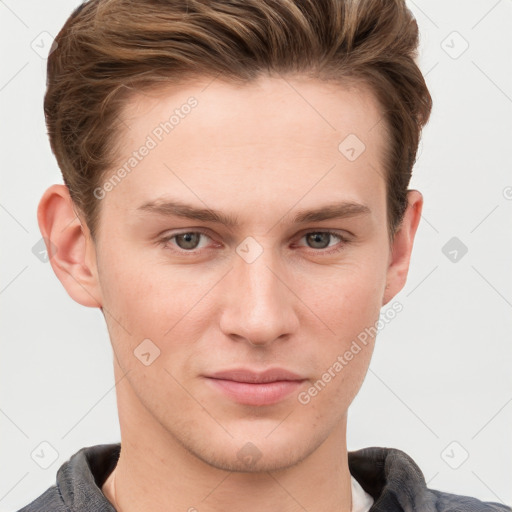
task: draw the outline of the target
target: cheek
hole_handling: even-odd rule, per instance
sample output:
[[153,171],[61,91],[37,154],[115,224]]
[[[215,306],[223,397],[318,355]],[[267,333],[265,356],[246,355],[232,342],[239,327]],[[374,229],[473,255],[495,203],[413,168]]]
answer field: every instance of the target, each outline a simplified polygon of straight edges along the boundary
[[332,426],[337,423],[346,412],[357,394],[364,380],[370,361],[373,349],[373,343],[369,342],[365,344],[358,341],[354,344],[350,344],[340,351],[324,359],[322,370],[318,372],[317,378],[311,380],[307,388],[300,393],[297,398],[303,409],[304,413],[310,417],[314,417],[317,422],[325,428],[328,425]]
[[369,366],[375,344],[375,329],[379,316],[379,308],[377,303],[371,304],[374,299],[371,293],[365,293],[360,288],[357,294],[341,293],[334,297],[329,307],[324,310],[322,317],[334,335],[327,334],[321,338],[310,358],[312,379],[310,379],[309,386],[298,398],[300,403],[312,405],[316,416],[328,421],[337,421],[345,412],[357,394],[363,382]]
[[[143,262],[143,258],[136,255],[128,257],[131,251],[126,250],[125,257],[120,257],[122,250],[103,255],[101,274],[105,316],[112,344],[124,370],[133,369],[137,372],[147,372],[151,379],[169,378],[168,374],[153,376],[159,367],[164,365],[171,371],[176,365],[187,366],[186,361],[196,353],[195,343],[203,337],[215,305],[212,298],[213,294],[208,293],[220,278],[215,272],[203,273],[198,276],[191,266],[181,268],[159,263]],[[144,367],[135,356],[138,352],[145,353],[143,347],[159,355],[149,367]],[[155,345],[148,343],[147,338]]]
[[362,329],[377,320],[382,303],[382,297],[386,282],[385,264],[380,261],[368,261],[361,258],[356,261],[348,261],[335,267],[331,267],[322,276],[318,275],[302,280],[301,295],[307,298],[306,302],[331,329],[337,334],[357,334],[354,330]]
[[382,303],[381,299],[385,284],[385,264],[377,260],[373,266],[361,258],[357,262],[347,263],[334,270],[330,269],[329,275],[325,279],[303,282],[302,294],[310,299],[307,303],[322,321],[323,326],[327,326],[318,340],[318,345],[311,359],[311,368],[318,382],[317,390],[311,390],[313,395],[317,392],[323,396],[317,403],[323,402],[328,396],[337,403],[352,399],[361,385],[369,365],[374,346],[376,329]]
[[115,250],[111,250],[103,255],[100,270],[102,291],[105,307],[119,316],[119,322],[123,318],[126,329],[131,332],[141,329],[155,331],[161,336],[176,322],[185,316],[188,310],[198,301],[204,293],[203,289],[206,285],[203,280],[192,282],[184,277],[187,273],[159,262],[147,261],[142,251],[138,252],[131,247],[125,246],[124,252],[120,247]]

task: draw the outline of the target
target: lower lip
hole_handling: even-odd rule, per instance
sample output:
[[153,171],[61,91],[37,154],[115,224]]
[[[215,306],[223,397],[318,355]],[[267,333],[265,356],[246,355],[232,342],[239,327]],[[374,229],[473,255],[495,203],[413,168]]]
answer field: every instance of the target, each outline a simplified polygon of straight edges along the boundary
[[235,401],[241,404],[257,406],[274,404],[279,402],[294,392],[296,392],[301,385],[303,381],[278,381],[263,383],[251,383],[209,378],[208,381],[216,388]]

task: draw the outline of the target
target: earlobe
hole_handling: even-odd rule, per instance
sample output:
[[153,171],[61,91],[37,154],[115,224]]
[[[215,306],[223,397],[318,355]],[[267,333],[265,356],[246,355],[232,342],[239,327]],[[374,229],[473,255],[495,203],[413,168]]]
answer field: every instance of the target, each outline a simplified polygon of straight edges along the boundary
[[415,235],[420,221],[423,202],[422,194],[416,190],[409,190],[407,195],[408,199],[408,205],[399,229],[395,234],[391,247],[391,255],[387,273],[387,283],[384,291],[382,305],[387,304],[404,286],[406,282]]
[[87,307],[101,307],[102,302],[95,257],[95,248],[86,225],[82,223],[75,212],[68,188],[64,185],[54,184],[47,189],[40,200],[37,212],[39,228],[46,244],[49,260],[57,277],[73,300]]

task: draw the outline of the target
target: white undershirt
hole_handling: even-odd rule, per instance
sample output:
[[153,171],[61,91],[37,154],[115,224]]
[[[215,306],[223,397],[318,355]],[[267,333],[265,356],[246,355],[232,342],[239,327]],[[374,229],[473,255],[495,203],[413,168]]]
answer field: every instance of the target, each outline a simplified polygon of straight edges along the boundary
[[352,491],[352,507],[351,512],[366,512],[370,509],[374,502],[373,498],[367,493],[364,490],[356,479],[351,475]]

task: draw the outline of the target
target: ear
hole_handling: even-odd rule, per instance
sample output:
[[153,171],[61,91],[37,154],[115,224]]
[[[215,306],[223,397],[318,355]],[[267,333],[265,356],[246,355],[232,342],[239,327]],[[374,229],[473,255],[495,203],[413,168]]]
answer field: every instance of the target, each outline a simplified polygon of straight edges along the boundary
[[382,305],[387,304],[404,286],[406,282],[413,245],[414,239],[421,216],[423,201],[423,196],[418,190],[409,190],[407,195],[408,201],[408,205],[401,224],[394,237],[390,249],[390,259],[387,274],[387,285],[384,292]]
[[39,203],[37,213],[39,228],[45,241],[49,260],[56,275],[72,299],[82,305],[89,307],[101,307],[102,303],[101,291],[97,272],[95,247],[85,222],[81,222],[73,207],[73,203],[67,186],[56,184],[49,187],[43,195]]

